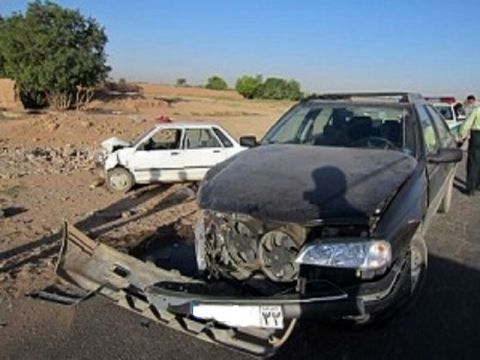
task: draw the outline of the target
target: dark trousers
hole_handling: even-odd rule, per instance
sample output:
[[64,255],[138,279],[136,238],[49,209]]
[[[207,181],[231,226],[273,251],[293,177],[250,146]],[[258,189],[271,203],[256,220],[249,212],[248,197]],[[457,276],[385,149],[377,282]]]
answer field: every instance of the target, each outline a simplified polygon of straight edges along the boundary
[[472,194],[475,190],[479,190],[480,184],[480,130],[472,130],[469,142],[468,152],[467,167],[467,192]]

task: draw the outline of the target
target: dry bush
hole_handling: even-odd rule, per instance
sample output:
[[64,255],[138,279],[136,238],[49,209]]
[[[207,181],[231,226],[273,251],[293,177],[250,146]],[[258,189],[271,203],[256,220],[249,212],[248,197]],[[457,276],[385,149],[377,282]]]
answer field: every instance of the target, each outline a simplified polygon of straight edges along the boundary
[[140,93],[143,89],[138,85],[134,83],[130,83],[128,82],[124,79],[119,79],[119,81],[117,82],[111,81],[107,81],[104,83],[103,90],[107,92],[132,93]]

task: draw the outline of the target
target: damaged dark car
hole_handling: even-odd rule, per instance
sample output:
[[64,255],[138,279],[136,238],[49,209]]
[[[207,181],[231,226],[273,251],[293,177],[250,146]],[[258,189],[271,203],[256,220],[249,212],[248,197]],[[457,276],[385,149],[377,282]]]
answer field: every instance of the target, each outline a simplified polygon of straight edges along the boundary
[[434,213],[449,211],[455,167],[463,156],[443,119],[420,95],[407,93],[332,94],[313,96],[298,103],[276,122],[261,141],[247,136],[240,141],[251,148],[212,168],[201,185],[198,195],[202,216],[195,231],[197,273],[188,275],[146,263],[89,239],[75,229],[65,229],[65,240],[57,270],[60,276],[90,292],[98,292],[137,312],[199,337],[258,355],[270,355],[288,338],[298,320],[341,319],[362,324],[390,318],[401,310],[410,307],[418,296],[425,280],[428,256],[424,237]]

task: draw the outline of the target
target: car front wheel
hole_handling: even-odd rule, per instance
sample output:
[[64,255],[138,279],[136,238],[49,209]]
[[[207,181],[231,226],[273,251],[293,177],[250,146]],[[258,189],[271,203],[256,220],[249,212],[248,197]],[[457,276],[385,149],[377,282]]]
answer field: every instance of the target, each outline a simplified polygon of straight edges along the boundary
[[121,168],[116,168],[107,172],[107,176],[106,183],[108,189],[113,192],[127,192],[133,187],[134,183],[134,179],[131,173],[127,169]]
[[410,290],[411,302],[416,300],[424,285],[427,271],[428,261],[428,252],[427,247],[425,241],[422,236],[418,236],[413,239],[410,248]]
[[419,297],[426,280],[428,261],[428,253],[426,244],[422,235],[417,234],[412,240],[408,251],[403,277],[396,300],[389,306],[377,312],[373,312],[364,319],[356,320],[357,325],[383,325],[387,323],[397,316],[408,313],[412,309]]

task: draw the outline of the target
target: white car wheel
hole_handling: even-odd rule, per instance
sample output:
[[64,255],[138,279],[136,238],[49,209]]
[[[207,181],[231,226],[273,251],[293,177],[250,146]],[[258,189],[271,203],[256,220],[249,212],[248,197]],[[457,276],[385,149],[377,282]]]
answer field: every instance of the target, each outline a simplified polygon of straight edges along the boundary
[[106,183],[109,190],[115,192],[127,192],[132,188],[134,184],[134,180],[132,174],[127,170],[123,168],[116,168],[107,172],[107,179]]

